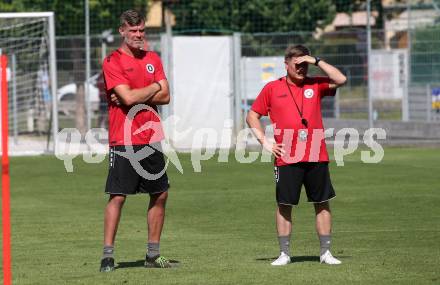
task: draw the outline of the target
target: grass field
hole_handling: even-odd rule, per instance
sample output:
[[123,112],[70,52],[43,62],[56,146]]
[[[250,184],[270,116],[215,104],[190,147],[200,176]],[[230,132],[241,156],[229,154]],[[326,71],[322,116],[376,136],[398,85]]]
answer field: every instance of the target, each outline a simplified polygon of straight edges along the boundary
[[279,268],[271,267],[269,263],[278,253],[274,221],[274,200],[273,169],[270,163],[238,164],[231,154],[229,163],[218,163],[215,159],[202,163],[202,173],[193,173],[188,154],[182,157],[184,172],[183,176],[172,167],[168,171],[172,185],[161,249],[163,255],[179,262],[179,267],[165,270],[143,268],[141,261],[145,255],[146,232],[145,219],[147,196],[129,197],[125,206],[116,244],[116,260],[121,267],[114,272],[105,274],[98,271],[102,247],[102,219],[106,198],[103,192],[107,168],[106,162],[99,164],[86,164],[79,158],[74,161],[74,173],[66,173],[62,162],[51,156],[11,158],[11,183],[13,284],[305,284],[351,284],[355,283],[374,284],[440,284],[440,149],[386,148],[383,162],[376,164],[365,164],[360,161],[360,151],[346,158],[344,168],[331,164],[332,179],[338,196],[332,203],[334,217],[333,240],[333,253],[344,262],[340,266],[332,267],[318,264],[319,243],[315,234],[312,205],[305,203],[304,194],[300,206],[294,210],[295,221],[292,248],[295,263]]

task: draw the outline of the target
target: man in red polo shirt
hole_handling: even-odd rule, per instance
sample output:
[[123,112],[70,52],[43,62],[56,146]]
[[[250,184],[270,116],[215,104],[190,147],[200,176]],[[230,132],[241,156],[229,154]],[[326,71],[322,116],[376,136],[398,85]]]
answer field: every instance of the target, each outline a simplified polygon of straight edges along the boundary
[[[119,32],[123,40],[119,49],[110,54],[103,62],[103,71],[108,101],[109,115],[109,127],[110,163],[105,192],[110,196],[105,210],[104,231],[104,248],[100,272],[114,271],[114,243],[122,208],[127,196],[139,193],[148,193],[150,197],[147,219],[148,227],[148,233],[147,254],[145,260],[145,267],[170,267],[169,261],[160,255],[159,248],[160,238],[164,222],[165,208],[169,186],[163,154],[160,150],[160,142],[163,138],[163,133],[161,128],[156,106],[168,104],[170,100],[168,84],[159,56],[154,52],[146,50],[145,36],[144,32],[145,26],[144,16],[133,10],[128,10],[121,14]],[[142,159],[137,157],[141,153],[148,156]]]
[[[328,201],[336,196],[331,182],[328,165],[329,160],[324,138],[324,131],[321,112],[321,99],[325,96],[334,96],[336,88],[346,83],[346,77],[336,68],[317,57],[311,57],[308,49],[300,45],[288,47],[285,54],[285,65],[288,75],[268,83],[259,94],[247,116],[247,122],[263,147],[273,153],[275,157],[276,198],[278,206],[276,213],[276,222],[281,255],[271,265],[285,265],[291,262],[290,253],[290,237],[292,229],[291,207],[298,204],[302,185],[304,184],[309,202],[314,204],[316,216],[316,227],[321,246],[320,257],[320,262],[328,264],[340,264],[341,262],[330,254],[331,232],[331,213]],[[275,136],[275,144],[270,143],[265,137],[260,118],[269,115],[274,126]],[[314,64],[325,73],[328,77],[307,77],[308,64]]]

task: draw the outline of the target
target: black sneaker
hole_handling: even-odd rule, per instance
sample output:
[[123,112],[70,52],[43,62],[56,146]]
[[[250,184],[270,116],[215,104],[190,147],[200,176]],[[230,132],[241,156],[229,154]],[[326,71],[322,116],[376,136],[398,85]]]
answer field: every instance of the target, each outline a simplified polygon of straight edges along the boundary
[[101,259],[101,263],[100,272],[110,272],[115,270],[114,262],[114,258],[110,257],[109,257]]
[[148,254],[145,259],[145,264],[144,264],[146,268],[171,268],[171,265],[169,261],[165,258],[159,255],[156,256],[149,259]]

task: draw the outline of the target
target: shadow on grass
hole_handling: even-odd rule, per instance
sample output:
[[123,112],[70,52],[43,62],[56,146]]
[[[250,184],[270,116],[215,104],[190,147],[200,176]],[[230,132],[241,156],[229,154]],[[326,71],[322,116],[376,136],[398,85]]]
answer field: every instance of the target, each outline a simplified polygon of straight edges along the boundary
[[[291,258],[291,262],[293,263],[306,262],[320,262],[320,260],[319,256],[292,256]],[[260,261],[271,262],[277,259],[279,257],[277,256],[275,257],[269,257],[261,258],[257,258],[254,260]],[[346,259],[351,258],[351,256],[338,256],[338,258]]]
[[[138,261],[134,261],[118,262],[118,265],[114,268],[117,269],[131,268],[140,267],[144,267],[144,264],[145,260],[136,260]],[[180,263],[179,261],[175,260],[169,260],[170,263],[172,268],[179,267]]]
[[[291,262],[319,262],[319,256],[294,256],[292,257],[291,258]],[[260,261],[271,262],[277,259],[279,257],[277,256],[273,257],[258,258],[255,260]]]

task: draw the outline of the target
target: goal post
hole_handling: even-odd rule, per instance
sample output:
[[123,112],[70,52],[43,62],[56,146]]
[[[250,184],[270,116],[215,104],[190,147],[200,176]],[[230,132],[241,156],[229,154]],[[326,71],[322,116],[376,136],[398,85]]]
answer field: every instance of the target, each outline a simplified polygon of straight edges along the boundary
[[10,154],[39,154],[49,152],[54,153],[57,148],[58,118],[57,78],[54,12],[31,12],[29,13],[0,13],[0,47],[2,54],[8,57],[10,79],[8,83],[9,95],[9,135],[13,137],[9,150]]

